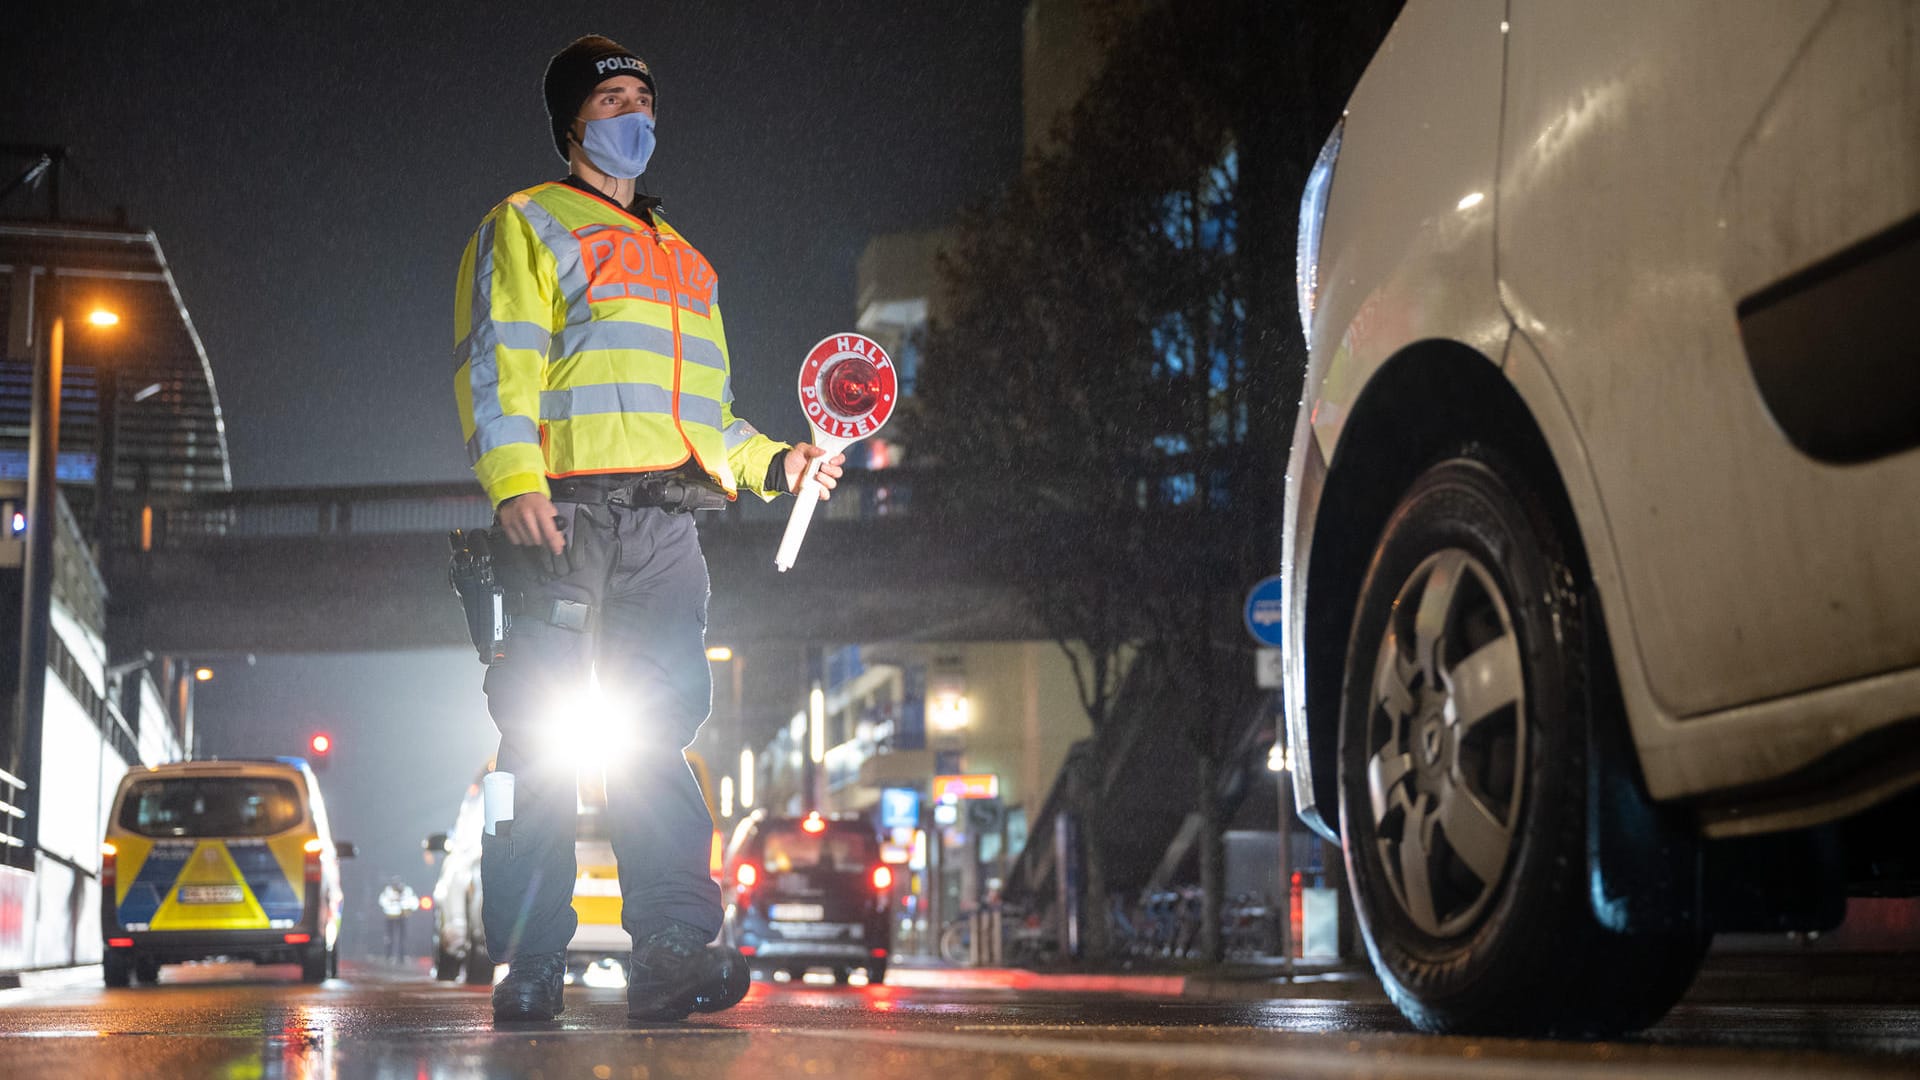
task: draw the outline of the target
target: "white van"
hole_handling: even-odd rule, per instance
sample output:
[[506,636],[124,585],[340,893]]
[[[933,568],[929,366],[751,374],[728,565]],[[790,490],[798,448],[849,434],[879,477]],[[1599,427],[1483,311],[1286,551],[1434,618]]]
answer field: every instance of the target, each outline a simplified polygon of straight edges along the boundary
[[1792,3],[1742,0],[1411,0],[1363,76],[1305,189],[1298,274],[1310,358],[1289,467],[1283,530],[1286,722],[1301,817],[1343,846],[1371,960],[1403,1013],[1428,1031],[1616,1032],[1652,1022],[1681,995],[1714,931],[1831,928],[1851,891],[1914,892],[1920,755],[1920,106],[1920,4],[1881,0]]

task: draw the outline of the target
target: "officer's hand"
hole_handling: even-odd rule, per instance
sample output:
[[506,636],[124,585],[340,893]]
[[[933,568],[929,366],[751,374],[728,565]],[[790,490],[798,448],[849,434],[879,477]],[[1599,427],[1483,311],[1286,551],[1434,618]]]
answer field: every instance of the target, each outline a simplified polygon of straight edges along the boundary
[[542,546],[556,556],[565,555],[567,541],[560,529],[557,511],[549,497],[538,492],[531,492],[508,499],[500,505],[498,512],[501,528],[511,543],[522,546]]
[[[806,443],[801,443],[792,447],[786,454],[784,466],[789,492],[798,493],[800,478],[811,462],[828,454],[824,448]],[[821,495],[822,500],[826,499],[842,474],[845,454],[835,454],[821,463],[816,476],[824,490]]]

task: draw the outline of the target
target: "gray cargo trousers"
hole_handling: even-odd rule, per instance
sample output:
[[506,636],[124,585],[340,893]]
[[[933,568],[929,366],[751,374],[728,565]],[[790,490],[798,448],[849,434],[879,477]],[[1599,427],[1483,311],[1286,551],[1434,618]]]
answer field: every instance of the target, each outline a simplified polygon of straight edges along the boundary
[[[494,960],[565,950],[578,923],[573,907],[578,756],[552,746],[565,709],[587,697],[590,670],[596,675],[625,751],[604,761],[607,799],[606,822],[618,867],[623,925],[636,943],[676,921],[716,936],[722,917],[719,888],[710,874],[711,816],[684,753],[711,709],[711,678],[704,645],[709,583],[692,513],[596,503],[555,501],[567,554],[500,544],[502,584],[521,599],[507,641],[507,660],[488,669],[484,684],[490,712],[501,737],[494,771],[512,775],[511,818],[490,824],[482,840],[483,924]],[[589,613],[567,607],[556,621],[554,601],[589,605]]]

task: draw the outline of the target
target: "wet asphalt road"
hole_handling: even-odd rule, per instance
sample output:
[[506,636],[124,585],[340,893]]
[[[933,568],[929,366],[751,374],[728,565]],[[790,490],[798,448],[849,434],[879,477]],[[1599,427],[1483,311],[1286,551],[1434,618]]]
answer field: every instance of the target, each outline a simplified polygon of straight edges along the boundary
[[363,967],[317,988],[298,985],[292,968],[199,965],[168,969],[159,987],[109,991],[92,985],[0,991],[0,1077],[525,1077],[654,1080],[670,1077],[880,1077],[925,1080],[965,1077],[1354,1077],[1781,1077],[1920,1076],[1920,1009],[1912,1006],[1683,1004],[1660,1027],[1631,1042],[1580,1044],[1427,1037],[1415,1034],[1383,1003],[1301,1000],[1226,1002],[1006,991],[757,986],[742,1006],[702,1021],[658,1028],[629,1025],[620,990],[571,990],[560,1022],[505,1031],[491,1029],[486,992]]

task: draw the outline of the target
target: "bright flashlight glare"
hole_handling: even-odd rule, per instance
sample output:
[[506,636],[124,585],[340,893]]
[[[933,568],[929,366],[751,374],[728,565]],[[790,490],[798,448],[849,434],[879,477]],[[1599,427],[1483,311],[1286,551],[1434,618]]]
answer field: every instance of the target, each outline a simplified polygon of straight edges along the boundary
[[1467,195],[1461,199],[1457,205],[1457,210],[1464,211],[1470,209],[1479,205],[1485,198],[1484,193],[1479,192],[1475,192]]
[[89,323],[95,326],[105,327],[117,325],[120,321],[120,317],[114,312],[104,309],[95,309],[87,316]]
[[550,717],[545,729],[547,753],[592,772],[630,756],[635,748],[634,727],[629,716],[601,692],[597,679],[592,679],[585,691],[564,700]]
[[734,652],[729,646],[721,645],[709,646],[706,651],[707,659],[712,662],[721,663],[732,661]]
[[194,672],[194,677],[196,681],[205,682],[212,680],[214,676],[214,672],[211,668],[201,667]]

